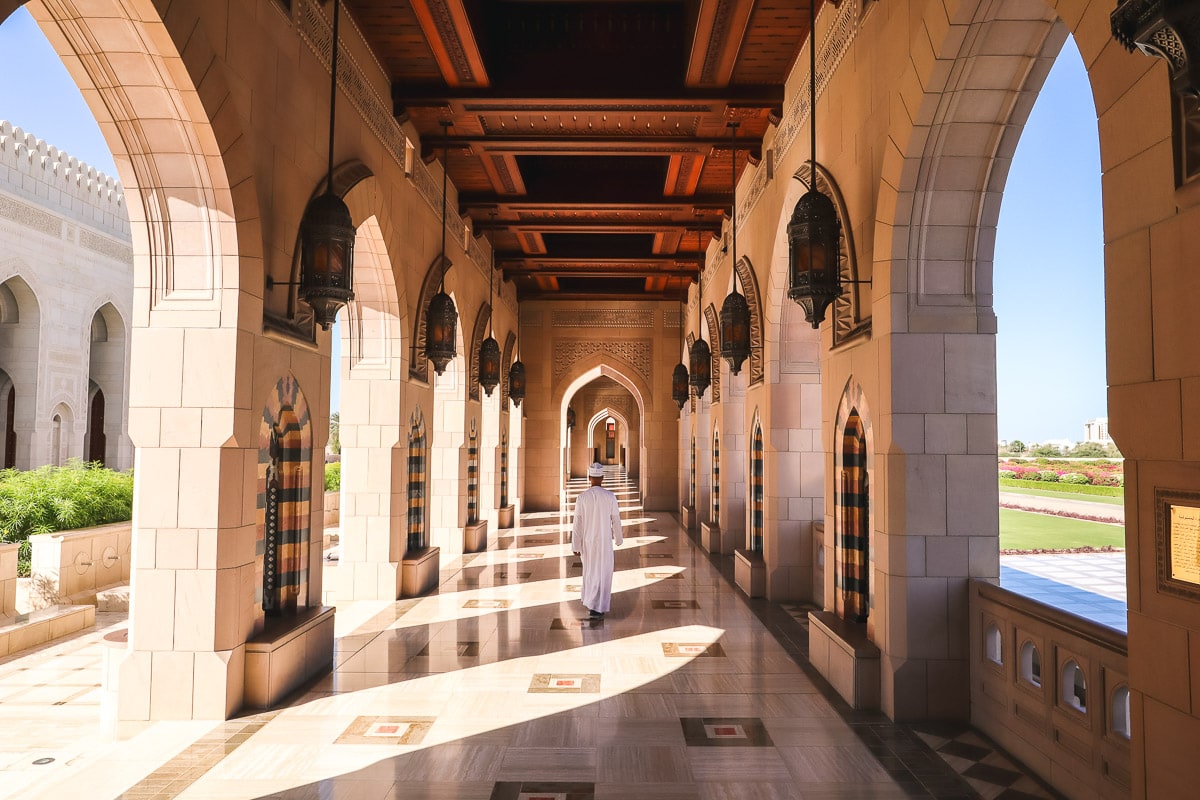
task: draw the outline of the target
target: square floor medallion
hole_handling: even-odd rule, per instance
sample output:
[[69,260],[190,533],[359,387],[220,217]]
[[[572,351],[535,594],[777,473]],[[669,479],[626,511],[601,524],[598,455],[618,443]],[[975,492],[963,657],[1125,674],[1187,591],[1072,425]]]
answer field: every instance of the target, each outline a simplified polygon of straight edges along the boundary
[[760,718],[680,718],[685,740],[687,746],[762,747],[771,747],[773,743]]
[[603,627],[604,617],[584,617],[570,619],[556,618],[552,619],[549,630],[561,630]]
[[664,657],[684,657],[688,658],[705,657],[725,657],[726,655],[720,643],[705,644],[701,643],[686,643],[662,642],[662,646]]
[[651,603],[653,609],[699,609],[700,607],[697,601],[693,600],[652,600]]
[[461,606],[465,609],[506,609],[510,607],[511,601],[507,600],[489,599],[478,599],[474,600],[468,600]]
[[547,538],[527,538],[522,543],[523,546],[535,546],[555,544],[556,543],[553,539]]
[[600,674],[574,674],[558,673],[554,674],[540,673],[533,676],[527,693],[561,693],[584,694],[598,694],[600,690]]
[[527,781],[523,782],[496,782],[489,800],[594,800],[595,790],[594,783],[537,781]]
[[564,587],[567,592],[581,592],[582,587],[581,584],[568,584]]
[[[458,657],[469,658],[479,657],[479,642],[475,641],[458,641],[455,648],[454,655]],[[439,650],[431,653],[432,641],[419,651],[416,655],[418,657],[428,657],[432,655],[449,655],[448,650]]]
[[672,554],[668,553],[641,553],[641,558],[652,559],[668,559],[672,557]]
[[518,580],[522,580],[530,578],[532,573],[530,572],[521,572],[511,573],[507,571],[500,571],[495,574],[496,579],[507,580],[514,577]]
[[644,576],[648,579],[682,579],[683,576],[681,572],[646,572]]
[[419,745],[436,719],[432,717],[358,716],[351,724],[334,742],[338,744],[407,745]]

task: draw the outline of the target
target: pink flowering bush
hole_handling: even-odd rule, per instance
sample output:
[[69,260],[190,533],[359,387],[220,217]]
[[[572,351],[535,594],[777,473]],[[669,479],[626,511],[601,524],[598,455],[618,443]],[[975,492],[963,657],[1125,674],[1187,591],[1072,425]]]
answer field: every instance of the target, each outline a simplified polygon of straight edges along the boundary
[[1057,462],[1051,459],[1041,458],[1031,462],[1003,459],[999,460],[999,478],[1047,482],[1059,482],[1076,485],[1086,485],[1120,487],[1124,485],[1122,463],[1103,459],[1091,461],[1071,461]]

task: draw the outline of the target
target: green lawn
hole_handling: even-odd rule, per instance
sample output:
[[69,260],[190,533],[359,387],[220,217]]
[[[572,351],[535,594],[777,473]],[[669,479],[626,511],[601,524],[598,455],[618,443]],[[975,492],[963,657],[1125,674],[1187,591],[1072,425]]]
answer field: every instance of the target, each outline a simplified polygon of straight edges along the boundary
[[1124,505],[1124,497],[1113,497],[1100,495],[1069,493],[1047,489],[1033,489],[1016,487],[1002,484],[999,491],[1028,495],[1049,497],[1119,505]]
[[1097,547],[1108,546],[1125,547],[1124,527],[1069,518],[1000,508],[1000,549],[1026,550],[1031,549],[1066,549],[1088,546]]

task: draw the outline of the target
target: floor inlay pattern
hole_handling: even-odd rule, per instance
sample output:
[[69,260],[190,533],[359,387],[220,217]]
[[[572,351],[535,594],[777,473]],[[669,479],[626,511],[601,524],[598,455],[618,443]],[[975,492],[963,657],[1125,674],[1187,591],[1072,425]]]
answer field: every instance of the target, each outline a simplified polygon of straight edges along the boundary
[[[615,556],[612,609],[603,620],[591,620],[570,586],[577,582],[569,542],[541,546],[536,560],[521,560],[522,582],[490,587],[498,572],[513,574],[516,552],[495,538],[484,553],[446,562],[436,594],[395,603],[339,605],[334,672],[316,680],[276,712],[220,723],[153,723],[133,741],[106,741],[86,757],[58,760],[47,768],[23,764],[56,751],[21,750],[22,770],[38,770],[38,792],[19,792],[20,800],[174,796],[189,800],[251,798],[399,800],[561,798],[572,800],[775,800],[817,797],[825,800],[981,797],[971,774],[961,775],[912,730],[891,723],[879,713],[852,712],[806,663],[807,633],[800,619],[767,601],[748,600],[732,584],[732,558],[707,556],[668,514],[641,511]],[[542,537],[569,529],[569,515],[536,515]],[[651,574],[682,575],[676,579],[649,576],[643,556],[660,554]],[[148,757],[145,737],[169,743]],[[0,759],[0,797],[11,783]],[[480,588],[457,588],[465,579],[478,581]],[[50,721],[47,736],[65,735]],[[645,536],[651,522],[660,535]],[[1004,768],[985,758],[982,766]]]

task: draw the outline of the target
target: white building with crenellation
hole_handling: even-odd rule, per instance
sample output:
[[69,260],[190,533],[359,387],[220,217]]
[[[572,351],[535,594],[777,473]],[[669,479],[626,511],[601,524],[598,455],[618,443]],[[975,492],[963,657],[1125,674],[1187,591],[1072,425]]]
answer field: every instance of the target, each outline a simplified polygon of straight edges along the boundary
[[129,221],[120,183],[6,121],[0,120],[0,433],[0,466],[29,469],[78,457],[123,470],[133,466],[133,450],[127,423],[130,325],[133,296],[133,257]]

